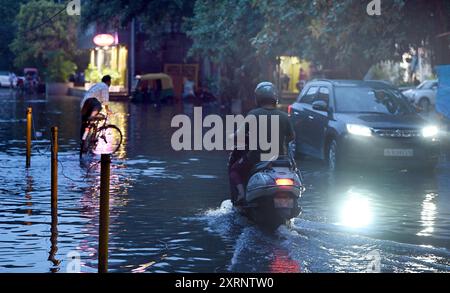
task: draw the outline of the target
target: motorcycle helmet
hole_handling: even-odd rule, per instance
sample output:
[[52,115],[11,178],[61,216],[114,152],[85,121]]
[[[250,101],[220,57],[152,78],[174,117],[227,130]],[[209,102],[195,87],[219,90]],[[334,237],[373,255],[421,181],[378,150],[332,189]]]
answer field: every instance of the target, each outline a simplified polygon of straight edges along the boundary
[[259,106],[263,104],[275,104],[275,106],[278,102],[278,96],[276,88],[271,82],[262,82],[257,85],[257,86],[255,90],[255,96],[256,104]]

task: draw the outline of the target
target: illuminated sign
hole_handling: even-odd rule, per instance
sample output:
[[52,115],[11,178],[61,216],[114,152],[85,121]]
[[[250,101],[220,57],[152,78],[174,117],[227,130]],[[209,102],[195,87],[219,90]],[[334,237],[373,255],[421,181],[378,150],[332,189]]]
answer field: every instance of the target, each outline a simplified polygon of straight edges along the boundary
[[93,39],[94,44],[101,47],[110,46],[114,44],[115,43],[115,39],[113,35],[109,34],[97,34]]

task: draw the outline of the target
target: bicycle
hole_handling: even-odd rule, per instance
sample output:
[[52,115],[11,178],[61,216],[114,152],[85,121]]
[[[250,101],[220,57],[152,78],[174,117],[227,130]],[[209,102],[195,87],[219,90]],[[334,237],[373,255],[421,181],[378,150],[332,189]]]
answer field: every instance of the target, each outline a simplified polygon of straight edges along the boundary
[[[123,138],[122,133],[118,127],[107,123],[108,119],[106,115],[99,113],[95,117],[91,117],[86,128],[82,138],[82,142],[80,152],[80,156],[81,158],[83,153],[87,153],[100,154],[105,153],[112,154],[116,152],[120,148]],[[101,122],[103,124],[100,126]]]

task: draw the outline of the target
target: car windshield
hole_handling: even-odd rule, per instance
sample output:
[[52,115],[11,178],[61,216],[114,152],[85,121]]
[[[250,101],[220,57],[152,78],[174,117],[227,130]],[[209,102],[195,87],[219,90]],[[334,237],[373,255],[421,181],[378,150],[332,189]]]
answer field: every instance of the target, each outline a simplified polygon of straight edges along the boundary
[[422,82],[418,87],[417,85],[417,89],[428,89],[432,88],[432,87],[434,83],[434,81],[429,80],[427,81]]
[[380,89],[376,89],[368,87],[345,87],[336,87],[335,90],[336,112],[346,113],[344,112],[357,113],[374,113],[394,115],[412,113],[413,111],[411,107],[401,93],[391,89],[386,88]]

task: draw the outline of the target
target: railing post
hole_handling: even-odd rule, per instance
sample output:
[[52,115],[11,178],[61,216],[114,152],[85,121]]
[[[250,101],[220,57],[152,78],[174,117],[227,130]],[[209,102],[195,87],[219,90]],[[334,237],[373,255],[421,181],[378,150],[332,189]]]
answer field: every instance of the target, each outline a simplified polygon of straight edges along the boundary
[[27,118],[26,140],[26,168],[28,168],[30,167],[31,159],[31,143],[32,135],[31,137],[32,125],[32,108],[28,106],[26,114]]
[[52,141],[51,154],[51,204],[52,216],[54,211],[57,215],[58,191],[58,128],[56,127],[52,127],[51,130],[52,138],[51,136]]
[[100,198],[99,235],[98,260],[98,273],[108,273],[108,249],[109,227],[109,200],[110,178],[110,168],[111,158],[109,154],[101,154],[101,173],[100,194]]

